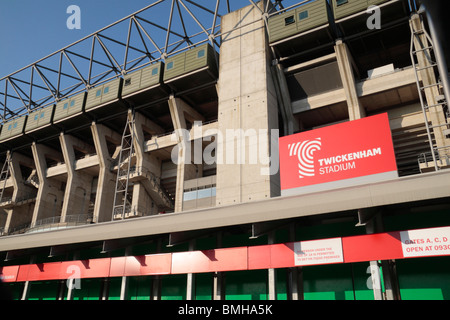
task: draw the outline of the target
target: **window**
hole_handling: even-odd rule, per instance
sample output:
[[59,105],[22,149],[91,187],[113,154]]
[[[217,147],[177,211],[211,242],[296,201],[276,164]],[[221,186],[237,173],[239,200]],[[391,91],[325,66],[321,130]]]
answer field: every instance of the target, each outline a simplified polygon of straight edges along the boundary
[[127,78],[129,79],[125,79],[124,86],[128,86],[131,85],[131,78]]
[[152,71],[152,76],[154,76],[158,74],[158,68],[153,68]]
[[96,97],[100,97],[101,95],[101,90],[97,90],[96,95]]
[[174,63],[173,62],[169,62],[167,65],[166,70],[170,70],[173,69],[174,65]]
[[43,112],[40,114],[40,118],[43,118],[45,114],[45,112]]
[[306,10],[299,13],[299,20],[303,20],[307,18],[308,18],[309,14],[308,15],[308,10]]
[[75,104],[75,100],[72,100],[70,103],[70,107],[73,107]]
[[348,3],[348,0],[336,0],[337,4],[337,6],[344,5],[342,4]]
[[201,58],[205,56],[205,50],[204,49],[200,50],[197,54],[197,58]]
[[11,124],[8,126],[8,130],[11,130],[12,129],[12,125]]
[[38,115],[35,115],[34,118],[35,121],[38,120]]
[[285,19],[285,26],[295,23],[295,18],[294,16],[290,16],[286,18]]
[[17,128],[17,123],[16,121],[13,125],[13,128]]
[[65,103],[63,107],[63,109],[67,109],[68,107],[68,103]]
[[103,91],[104,94],[107,94],[109,91],[109,87],[105,87]]

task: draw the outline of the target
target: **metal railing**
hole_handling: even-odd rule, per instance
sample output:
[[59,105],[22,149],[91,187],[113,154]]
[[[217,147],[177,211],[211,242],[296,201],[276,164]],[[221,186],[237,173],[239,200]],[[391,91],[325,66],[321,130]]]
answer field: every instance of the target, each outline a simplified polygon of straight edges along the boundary
[[30,223],[23,224],[10,228],[9,228],[8,232],[5,232],[5,227],[0,228],[0,236],[12,235],[33,232],[53,230],[67,228],[82,225],[90,224],[93,220],[93,214],[82,214],[80,215],[69,215],[65,217],[65,221],[61,223],[61,216],[50,217],[38,220],[36,222],[33,227]]

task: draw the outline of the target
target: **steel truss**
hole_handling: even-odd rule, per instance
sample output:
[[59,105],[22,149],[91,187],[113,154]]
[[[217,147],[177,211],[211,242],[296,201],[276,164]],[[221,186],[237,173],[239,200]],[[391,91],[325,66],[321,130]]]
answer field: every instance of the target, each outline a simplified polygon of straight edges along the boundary
[[256,0],[241,1],[235,0],[196,0],[157,0],[146,7],[118,21],[15,72],[0,79],[0,124],[44,107],[54,104],[59,101],[146,66],[167,58],[189,48],[208,42],[219,50],[221,41],[220,25],[222,16],[247,5],[252,5],[260,11],[262,19],[267,19],[269,15],[285,9],[283,5],[289,2],[297,3],[291,7],[307,2],[291,0],[265,0],[264,6],[258,6]]

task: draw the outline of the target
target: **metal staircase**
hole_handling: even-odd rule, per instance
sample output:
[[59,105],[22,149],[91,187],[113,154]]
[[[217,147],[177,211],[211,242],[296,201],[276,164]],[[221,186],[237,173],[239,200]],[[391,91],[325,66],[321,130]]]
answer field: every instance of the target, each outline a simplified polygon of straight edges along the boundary
[[[445,96],[442,92],[442,85],[434,52],[433,42],[424,25],[421,19],[420,28],[415,28],[412,23],[410,24],[411,32],[411,43],[410,52],[412,64],[415,72],[415,76],[421,105],[425,121],[426,129],[430,146],[430,153],[419,156],[419,165],[422,172],[432,169],[436,171],[441,170],[442,168],[450,166],[449,156],[450,154],[450,145],[449,140],[444,137],[450,133],[448,106]],[[429,119],[431,112],[441,113],[445,119],[444,123],[434,123]],[[436,82],[424,84],[420,73],[428,72],[433,75],[431,78]],[[430,104],[426,97],[425,90],[431,90],[436,93],[435,102]],[[445,141],[444,145],[437,145],[434,132],[441,131]],[[431,159],[433,166],[428,166]]]
[[135,116],[134,112],[129,113],[127,117],[127,122],[124,129],[121,142],[121,147],[118,160],[118,166],[114,199],[112,216],[112,220],[124,219],[128,208],[128,211],[131,206],[131,202],[129,198],[129,191],[128,191],[130,180],[130,175],[132,164],[132,159],[134,152],[135,128]]

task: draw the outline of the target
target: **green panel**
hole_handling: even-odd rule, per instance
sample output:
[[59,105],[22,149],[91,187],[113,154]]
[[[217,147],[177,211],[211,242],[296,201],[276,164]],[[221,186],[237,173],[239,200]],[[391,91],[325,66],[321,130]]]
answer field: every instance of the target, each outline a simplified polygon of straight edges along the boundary
[[184,275],[167,275],[162,277],[161,300],[186,300],[186,295],[187,275],[183,274]]
[[122,97],[144,89],[149,88],[155,85],[160,84],[164,64],[160,62],[149,66],[124,76],[124,79],[122,87]]
[[450,300],[450,275],[449,271],[450,261],[450,257],[433,257],[431,258],[417,258],[396,260],[396,264],[401,297],[402,300]]
[[165,63],[164,76],[164,81],[166,81],[178,76],[184,73],[185,67],[185,58],[186,54],[187,53],[183,52],[167,59],[166,59]]
[[328,23],[328,5],[326,0],[316,0],[316,1],[303,5],[294,10],[288,11],[279,15],[276,15],[270,18],[268,23],[270,43],[271,42],[283,39],[298,33],[304,32]]
[[275,269],[276,275],[276,300],[287,300],[288,295],[287,294],[287,286],[288,276],[287,269]]
[[272,42],[286,38],[297,33],[297,22],[298,18],[295,13],[295,11],[289,11],[282,14],[271,17],[268,22],[269,34],[270,42]]
[[31,113],[28,115],[27,124],[26,122],[25,132],[50,124],[52,119],[53,111],[55,106],[53,105],[48,107],[47,107]]
[[145,276],[141,276],[139,277],[129,277],[128,280],[128,300],[150,300],[152,289],[152,278],[150,277]]
[[58,293],[59,283],[58,281],[38,281],[34,282],[30,282],[30,287],[29,291],[28,300],[56,300],[57,298]]
[[267,270],[256,270],[254,271],[243,271],[227,272],[226,275],[226,293],[225,291],[226,300],[267,300],[268,297],[267,292]]
[[312,266],[303,267],[304,295],[304,300],[338,300],[355,299],[353,292],[352,270],[350,265],[346,264],[338,264],[334,265]]
[[195,300],[212,300],[213,284],[213,273],[207,273],[203,274],[195,274]]
[[102,283],[103,279],[81,279],[79,283],[80,287],[79,289],[73,289],[72,293],[73,299],[74,300],[100,300],[101,294]]
[[386,2],[391,1],[389,0],[368,0],[368,4],[369,6],[372,5],[379,5]]
[[340,19],[359,12],[366,11],[369,5],[367,0],[347,0],[347,2],[340,5],[336,5],[338,0],[333,0],[333,6],[335,19]]
[[214,50],[209,44],[205,44],[200,46],[179,54],[175,56],[171,57],[166,60],[164,71],[164,81],[168,81],[174,78],[207,66],[214,68],[215,63]]
[[206,66],[208,65],[208,57],[211,53],[209,50],[209,46],[207,43],[196,48],[190,49],[190,50],[186,52],[185,71],[185,73],[187,73]]
[[24,283],[22,282],[18,282],[14,283],[3,283],[5,290],[11,299],[16,300],[20,300],[22,296],[24,287]]
[[100,105],[114,100],[119,98],[121,82],[121,79],[119,78],[106,83],[98,87],[90,89],[87,94],[86,103],[86,110],[94,108]]
[[25,115],[14,120],[10,121],[3,125],[2,131],[0,135],[0,141],[8,139],[19,135],[22,134],[24,129],[27,116]]
[[122,285],[122,277],[112,277],[114,278],[109,278],[108,298],[108,300],[120,300],[120,296]]
[[85,99],[85,92],[75,96],[68,99],[63,100],[57,103],[53,119],[54,123],[56,121],[63,120],[63,119],[82,112],[83,110]]
[[327,4],[326,0],[317,0],[307,4],[300,7],[295,10],[297,22],[297,32],[303,32],[314,28],[328,23],[328,11]]

